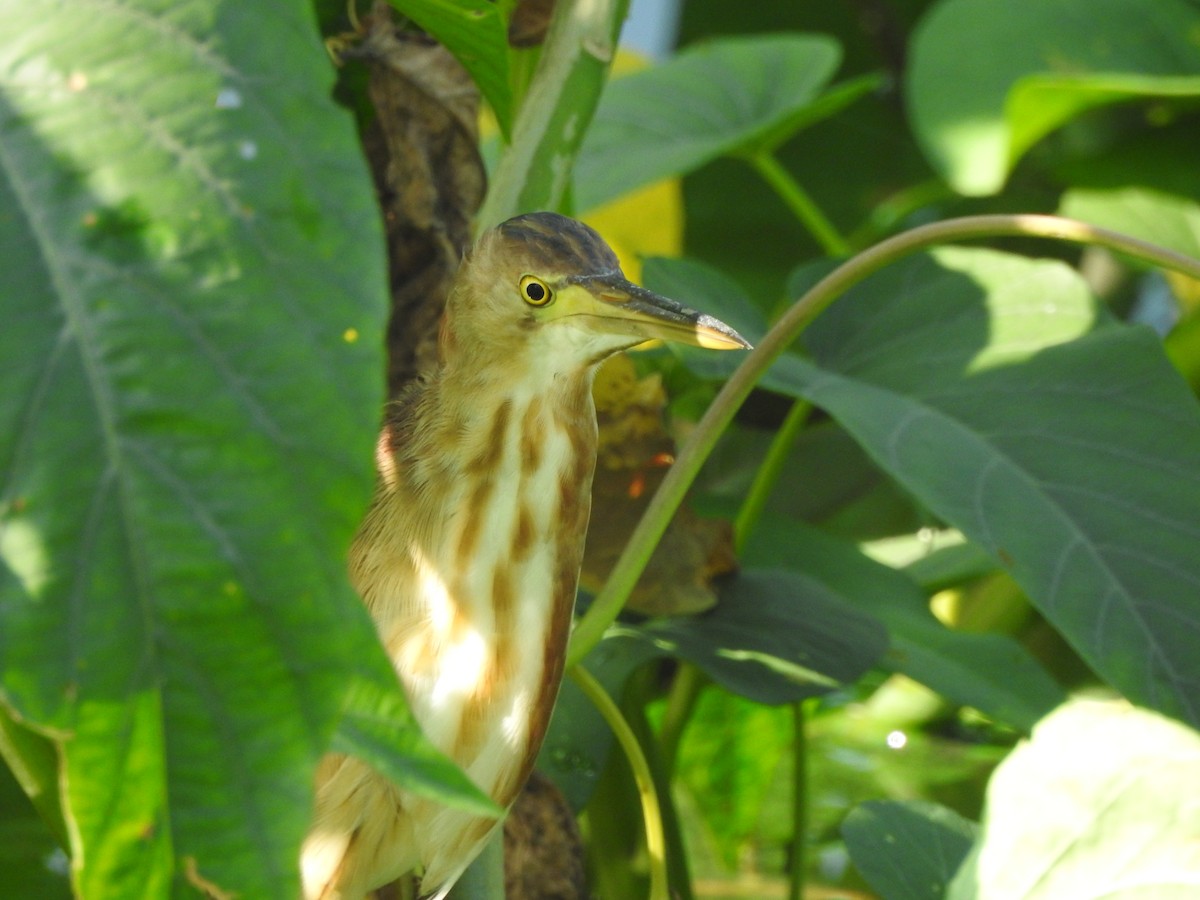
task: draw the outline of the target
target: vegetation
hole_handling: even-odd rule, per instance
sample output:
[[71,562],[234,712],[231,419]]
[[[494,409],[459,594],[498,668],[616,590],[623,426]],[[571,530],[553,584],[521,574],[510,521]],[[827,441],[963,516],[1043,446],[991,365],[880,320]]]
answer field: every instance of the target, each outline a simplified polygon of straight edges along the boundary
[[[561,3],[542,49],[512,50],[505,39],[512,0],[392,0],[463,60],[496,118],[499,148],[480,224],[541,207],[584,215],[650,184],[682,178],[682,198],[653,224],[682,223],[685,255],[642,260],[644,283],[718,315],[759,345],[735,372],[728,356],[655,350],[637,354],[638,371],[662,376],[683,439],[678,456],[602,591],[587,599],[542,765],[583,813],[595,891],[604,898],[700,896],[699,883],[739,875],[745,896],[800,895],[807,880],[892,898],[1001,896],[1186,895],[1197,888],[1200,692],[1200,179],[1193,161],[1200,82],[1200,9],[1185,0],[862,1],[789,12],[696,0],[684,10],[684,49],[669,62],[606,81],[623,2]],[[315,761],[330,747],[363,755],[407,785],[461,803],[483,802],[421,739],[341,565],[371,486],[387,283],[380,224],[350,115],[329,99],[334,77],[311,4],[196,1],[47,7],[2,0],[0,8],[0,360],[0,748],[14,777],[0,787],[3,871],[13,895],[294,897]],[[701,615],[615,619],[688,487],[694,509],[732,520],[741,571],[716,583],[717,607]],[[646,211],[625,214],[634,252]]]

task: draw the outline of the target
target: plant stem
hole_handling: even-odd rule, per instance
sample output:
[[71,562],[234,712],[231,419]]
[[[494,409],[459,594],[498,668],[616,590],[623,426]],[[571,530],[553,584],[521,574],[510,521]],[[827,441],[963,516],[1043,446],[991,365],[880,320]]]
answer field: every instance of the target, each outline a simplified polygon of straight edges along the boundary
[[793,212],[826,253],[831,256],[844,256],[851,252],[851,247],[799,183],[770,151],[759,151],[745,158],[751,165],[768,183]]
[[890,264],[922,249],[949,242],[994,237],[1037,237],[1101,246],[1200,279],[1200,261],[1119,233],[1059,217],[1039,215],[988,215],[958,218],[919,227],[887,239],[849,259],[815,285],[786,312],[726,383],[687,440],[645,511],[599,595],[575,629],[569,649],[568,664],[577,664],[596,644],[619,613],[672,517],[720,436],[769,365],[790,346],[815,317],[849,288]]
[[576,665],[570,669],[571,676],[608,724],[626,756],[638,787],[644,818],[650,878],[649,900],[670,900],[665,853],[665,839],[661,812],[649,765],[635,736],[616,705],[600,684],[584,667]]
[[771,492],[777,483],[795,440],[807,420],[812,407],[807,401],[797,400],[792,406],[780,427],[776,432],[766,455],[756,473],[754,481],[739,511],[734,524],[735,553],[741,554],[750,534],[758,522]]
[[789,869],[789,900],[802,900],[806,877],[808,818],[808,746],[805,701],[798,701],[792,705],[794,721],[793,765],[793,833]]
[[642,666],[628,681],[620,707],[629,726],[644,752],[659,802],[664,838],[664,856],[666,860],[671,900],[694,900],[686,847],[684,843],[677,810],[674,804],[671,789],[672,776],[667,772],[659,745],[646,713],[647,706],[658,693],[657,686],[658,665]]
[[681,660],[667,696],[665,709],[658,740],[666,780],[673,780],[679,744],[684,730],[690,718],[701,689],[709,681],[703,672],[693,663]]

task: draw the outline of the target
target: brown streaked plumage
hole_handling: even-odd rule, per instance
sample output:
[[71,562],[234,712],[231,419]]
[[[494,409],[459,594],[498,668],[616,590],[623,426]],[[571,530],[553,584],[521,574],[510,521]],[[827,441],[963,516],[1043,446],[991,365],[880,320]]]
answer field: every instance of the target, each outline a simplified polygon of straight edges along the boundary
[[[440,332],[438,366],[390,407],[379,451],[380,484],[351,550],[350,575],[371,614],[425,734],[502,807],[511,803],[530,772],[545,732],[560,682],[590,506],[590,489],[596,451],[596,420],[590,392],[594,369],[605,357],[651,337],[723,349],[749,346],[726,325],[628,283],[608,245],[589,227],[556,214],[538,213],[514,218],[483,235],[456,275]],[[316,814],[301,857],[307,898],[357,898],[413,869],[421,873],[422,895],[443,896],[498,824],[404,792],[357,759],[330,754],[319,767]]]

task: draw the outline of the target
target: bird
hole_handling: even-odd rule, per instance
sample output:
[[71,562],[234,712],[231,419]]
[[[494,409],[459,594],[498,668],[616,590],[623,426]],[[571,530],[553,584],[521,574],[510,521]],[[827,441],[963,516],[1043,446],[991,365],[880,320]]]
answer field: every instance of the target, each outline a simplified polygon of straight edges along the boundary
[[[562,678],[590,508],[590,490],[597,449],[597,422],[590,389],[596,368],[612,354],[658,338],[714,349],[747,349],[751,346],[725,323],[627,281],[613,251],[593,228],[555,212],[518,215],[484,232],[462,260],[450,287],[438,335],[437,362],[387,406],[376,455],[378,487],[349,552],[349,577],[373,619],[421,730],[503,809],[511,805],[533,768]],[[412,871],[420,880],[419,897],[443,898],[500,823],[405,791],[359,759],[330,753],[318,764],[315,812],[300,858],[306,900],[353,900]]]

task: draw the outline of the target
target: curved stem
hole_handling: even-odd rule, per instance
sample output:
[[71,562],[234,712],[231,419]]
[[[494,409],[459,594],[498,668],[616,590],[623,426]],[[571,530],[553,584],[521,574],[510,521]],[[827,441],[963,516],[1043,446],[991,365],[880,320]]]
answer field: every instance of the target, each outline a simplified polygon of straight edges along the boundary
[[659,752],[665,777],[670,782],[674,777],[679,747],[683,732],[690,719],[701,690],[708,680],[702,671],[693,663],[681,661],[667,695],[666,706],[659,732]]
[[1042,215],[986,215],[953,219],[922,226],[888,239],[864,251],[839,266],[792,305],[723,387],[678,455],[623,550],[604,587],[574,631],[569,649],[568,664],[577,664],[598,641],[620,611],[685,494],[721,435],[770,364],[791,345],[814,318],[845,291],[884,267],[919,250],[948,242],[995,237],[1036,237],[1101,246],[1200,280],[1200,261],[1120,233],[1068,219]]
[[635,736],[616,705],[598,681],[583,666],[573,666],[570,671],[572,677],[612,730],[628,760],[638,788],[644,817],[650,876],[649,900],[669,900],[669,893],[662,814],[649,765]]

